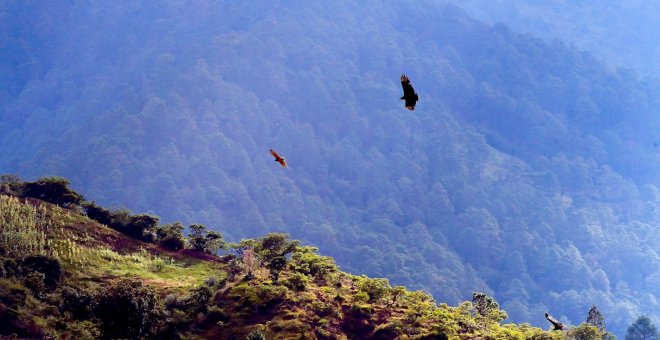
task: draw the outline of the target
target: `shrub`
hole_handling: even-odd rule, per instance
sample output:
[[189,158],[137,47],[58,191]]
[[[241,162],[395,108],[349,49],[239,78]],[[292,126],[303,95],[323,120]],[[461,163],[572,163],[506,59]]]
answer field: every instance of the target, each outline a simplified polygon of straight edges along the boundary
[[45,277],[43,273],[35,272],[29,272],[27,276],[25,277],[24,282],[25,286],[33,292],[35,296],[39,298],[43,298],[46,291],[46,286],[44,283],[44,277]]
[[0,279],[0,304],[6,306],[11,309],[16,310],[25,304],[26,300],[28,294],[25,288],[21,286],[10,280],[4,279]]
[[247,335],[245,339],[248,340],[266,340],[266,336],[265,335],[262,331],[256,329],[254,330],[253,330]]
[[1,277],[12,277],[16,276],[20,274],[20,267],[15,259],[10,258],[6,259],[2,262],[2,272],[0,276]]
[[317,255],[318,248],[306,246],[301,247],[297,247],[292,256],[290,267],[294,271],[309,275],[316,278],[325,279],[330,274],[338,271],[337,265],[331,257]]
[[230,321],[230,317],[225,311],[220,308],[216,306],[212,306],[208,311],[206,318],[207,322],[212,324],[216,324],[219,322],[226,323]]
[[62,339],[78,339],[85,340],[98,339],[101,335],[98,325],[90,321],[86,320],[87,321],[77,321],[67,322],[66,329],[62,334]]
[[208,305],[209,301],[213,295],[211,289],[207,286],[203,285],[195,289],[191,294],[188,300],[188,303],[192,311],[197,313],[201,312],[202,313],[206,313],[208,309]]
[[309,282],[309,277],[306,275],[301,273],[295,272],[283,283],[285,286],[293,290],[297,291],[301,291],[305,290],[307,285]]
[[85,291],[71,287],[66,286],[62,288],[61,295],[60,311],[63,313],[69,313],[73,319],[86,320],[90,319],[93,315],[93,309],[92,305],[93,301],[93,295]]
[[31,272],[37,272],[43,274],[43,283],[50,289],[56,288],[62,276],[62,270],[60,262],[58,259],[52,257],[40,255],[27,256],[22,262],[21,266],[23,271],[26,276]]
[[95,296],[96,303],[95,314],[99,319],[101,323],[101,330],[104,338],[133,338],[146,337],[154,334],[157,329],[160,311],[159,306],[159,302],[155,293],[150,287],[146,287],[139,281],[123,280]]
[[400,321],[395,321],[391,323],[383,324],[377,327],[372,334],[371,337],[377,339],[393,339],[403,334],[402,329],[402,325]]
[[240,284],[232,288],[232,294],[241,297],[246,305],[249,305],[257,309],[262,308],[269,308],[283,301],[286,294],[287,288],[281,286],[263,285],[254,285]]
[[365,303],[369,301],[370,299],[370,297],[368,293],[361,291],[356,293],[354,299],[358,302]]
[[389,280],[382,278],[374,278],[376,279],[369,278],[363,275],[359,278],[358,285],[360,291],[368,294],[369,298],[368,302],[373,302],[377,301],[381,299],[387,294],[390,289]]

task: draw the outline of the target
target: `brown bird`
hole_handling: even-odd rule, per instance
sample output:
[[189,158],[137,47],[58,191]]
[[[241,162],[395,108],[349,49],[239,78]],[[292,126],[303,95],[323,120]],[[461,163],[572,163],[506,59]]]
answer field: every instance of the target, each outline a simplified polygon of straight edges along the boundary
[[545,315],[546,318],[554,327],[553,331],[554,330],[559,330],[561,331],[566,330],[565,326],[560,322],[554,318],[546,312]]
[[275,161],[280,163],[282,167],[287,167],[287,164],[285,158],[280,156],[278,153],[271,149],[270,148],[270,153],[275,157]]

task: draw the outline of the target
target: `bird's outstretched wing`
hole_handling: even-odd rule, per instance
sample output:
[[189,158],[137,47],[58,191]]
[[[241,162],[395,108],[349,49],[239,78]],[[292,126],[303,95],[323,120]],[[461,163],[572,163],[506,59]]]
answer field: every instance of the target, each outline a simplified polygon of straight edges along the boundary
[[554,328],[553,330],[563,330],[565,329],[564,325],[553,317],[548,313],[546,311],[545,315],[546,319],[552,324]]
[[276,161],[281,164],[282,167],[287,167],[287,164],[285,158],[280,156],[278,153],[271,149],[270,148],[270,153],[275,157],[275,161]]

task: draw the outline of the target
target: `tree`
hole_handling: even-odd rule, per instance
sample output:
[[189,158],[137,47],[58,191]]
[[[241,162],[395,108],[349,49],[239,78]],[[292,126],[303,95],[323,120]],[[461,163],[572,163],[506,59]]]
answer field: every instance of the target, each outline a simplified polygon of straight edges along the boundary
[[299,244],[300,242],[296,240],[290,240],[288,234],[278,233],[269,233],[258,242],[254,250],[260,257],[261,260],[265,262],[269,262],[278,257],[283,257],[293,252]]
[[159,228],[157,232],[158,237],[162,246],[174,250],[179,250],[184,248],[185,244],[184,236],[182,232],[184,227],[179,221],[174,223],[165,225]]
[[37,198],[64,207],[69,207],[77,205],[83,202],[83,196],[74,191],[68,187],[70,183],[67,179],[59,177],[48,177],[46,178],[42,178],[34,182],[26,182],[24,189],[23,196]]
[[499,309],[499,304],[491,297],[484,293],[478,292],[473,292],[472,304],[478,316],[484,317],[495,322],[500,322],[507,318],[507,314]]
[[206,246],[204,250],[207,253],[215,255],[221,249],[226,249],[227,243],[225,242],[221,233],[214,231],[209,231],[206,235]]
[[269,270],[272,278],[276,282],[279,276],[280,271],[286,266],[287,262],[286,256],[296,250],[300,242],[296,240],[290,240],[288,234],[276,233],[270,233],[258,240],[255,246],[254,251]]
[[199,224],[194,224],[189,226],[190,232],[188,235],[188,240],[191,248],[198,251],[203,251],[206,247],[206,226]]
[[246,277],[248,280],[254,278],[253,272],[258,268],[259,264],[258,260],[256,259],[254,250],[252,248],[248,248],[243,251],[242,258],[243,265],[245,270],[247,274]]
[[156,240],[157,236],[157,229],[159,222],[159,217],[147,214],[138,214],[130,216],[128,224],[126,227],[127,231],[125,232],[130,236],[137,238],[146,242],[152,242]]
[[599,331],[597,327],[587,323],[583,323],[578,326],[570,329],[569,334],[569,339],[574,340],[601,340],[603,334]]
[[189,226],[190,232],[188,235],[188,240],[191,248],[195,250],[205,252],[214,255],[221,249],[225,249],[226,244],[221,233],[214,231],[207,231],[205,226],[200,224],[194,224]]
[[648,317],[644,316],[640,316],[632,325],[628,327],[626,335],[625,340],[660,340],[660,336],[659,336],[656,328]]
[[605,332],[605,323],[604,318],[600,312],[596,307],[597,306],[593,305],[589,311],[587,316],[586,323],[595,326],[601,332]]

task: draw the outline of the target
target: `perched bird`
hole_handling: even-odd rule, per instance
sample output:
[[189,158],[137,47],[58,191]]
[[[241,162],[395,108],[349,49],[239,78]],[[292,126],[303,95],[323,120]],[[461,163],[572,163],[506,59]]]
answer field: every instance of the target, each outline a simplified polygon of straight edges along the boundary
[[410,83],[409,79],[404,73],[401,77],[401,82],[403,89],[403,96],[399,99],[405,100],[405,107],[410,110],[414,110],[416,103],[419,99],[418,95],[415,92],[413,87]]
[[560,331],[566,330],[565,326],[560,322],[554,318],[546,312],[545,315],[546,319],[554,326],[553,330],[562,330]]
[[287,164],[285,158],[280,156],[278,153],[271,149],[270,148],[270,153],[275,157],[275,161],[280,163],[282,167],[287,167]]

